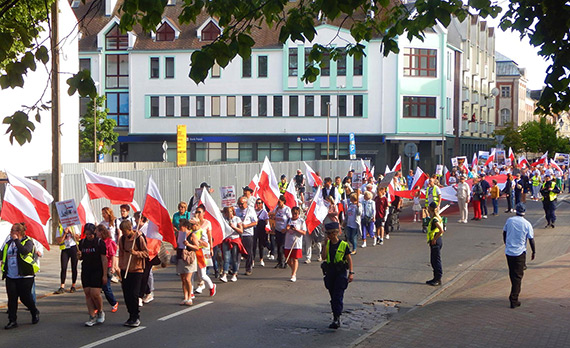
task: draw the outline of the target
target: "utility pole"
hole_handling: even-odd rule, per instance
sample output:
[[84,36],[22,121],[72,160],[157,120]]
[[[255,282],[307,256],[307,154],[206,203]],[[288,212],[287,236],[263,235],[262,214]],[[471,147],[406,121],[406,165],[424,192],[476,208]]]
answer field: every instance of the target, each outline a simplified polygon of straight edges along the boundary
[[59,220],[55,202],[61,201],[61,189],[60,185],[61,177],[61,163],[60,152],[61,148],[59,127],[60,125],[60,113],[59,90],[60,83],[59,76],[59,23],[58,19],[59,13],[58,0],[55,0],[51,7],[51,54],[52,66],[51,77],[52,115],[52,194],[54,198],[54,203],[51,208],[52,238],[56,235],[59,225]]

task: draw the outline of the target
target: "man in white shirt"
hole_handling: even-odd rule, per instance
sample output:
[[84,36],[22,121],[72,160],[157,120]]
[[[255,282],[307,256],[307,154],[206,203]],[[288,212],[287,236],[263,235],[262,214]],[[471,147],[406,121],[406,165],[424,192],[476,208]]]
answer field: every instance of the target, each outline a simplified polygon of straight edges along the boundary
[[518,299],[521,287],[522,280],[526,263],[526,241],[528,240],[532,251],[531,260],[535,260],[535,251],[534,234],[532,224],[524,218],[526,209],[524,203],[517,203],[516,210],[516,215],[507,220],[503,229],[503,238],[505,245],[505,252],[509,269],[509,275],[511,282],[511,292],[509,297],[511,309],[518,307],[522,304]]
[[253,259],[253,250],[254,232],[254,228],[257,223],[257,215],[254,209],[248,206],[248,200],[245,196],[241,196],[238,201],[238,207],[235,211],[236,215],[242,220],[243,228],[243,232],[241,238],[244,246],[248,254],[246,258],[246,268],[245,275],[252,275]]
[[468,217],[468,205],[470,198],[471,191],[469,186],[464,179],[466,179],[464,175],[460,175],[459,182],[457,185],[457,190],[456,195],[458,200],[458,204],[460,215],[459,223],[467,223]]

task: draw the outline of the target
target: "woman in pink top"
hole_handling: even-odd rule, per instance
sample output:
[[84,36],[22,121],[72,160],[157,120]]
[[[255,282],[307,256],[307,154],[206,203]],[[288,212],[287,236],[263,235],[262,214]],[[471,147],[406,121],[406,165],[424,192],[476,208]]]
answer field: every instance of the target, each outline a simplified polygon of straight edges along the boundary
[[114,273],[119,274],[119,271],[117,259],[117,244],[113,240],[109,231],[105,225],[99,224],[96,229],[96,234],[105,244],[106,248],[107,266],[108,272],[107,283],[103,285],[102,289],[104,293],[107,300],[112,307],[111,312],[116,312],[118,308],[118,302],[115,297],[112,290],[111,285],[111,273],[116,272]]

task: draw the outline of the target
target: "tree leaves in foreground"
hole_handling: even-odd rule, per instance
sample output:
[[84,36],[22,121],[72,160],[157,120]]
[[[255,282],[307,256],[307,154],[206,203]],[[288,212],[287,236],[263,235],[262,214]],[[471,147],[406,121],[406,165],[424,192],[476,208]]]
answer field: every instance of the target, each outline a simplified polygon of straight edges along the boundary
[[[80,121],[79,139],[80,153],[80,158],[89,161],[94,160],[94,122],[96,119],[97,131],[97,155],[102,154],[111,154],[116,150],[112,147],[118,141],[118,134],[113,130],[116,126],[116,121],[107,117],[108,109],[105,108],[105,97],[96,95],[95,99],[90,99],[87,105],[87,110],[85,114],[81,116]],[[93,115],[96,109],[96,117]],[[98,105],[94,111],[95,104]]]

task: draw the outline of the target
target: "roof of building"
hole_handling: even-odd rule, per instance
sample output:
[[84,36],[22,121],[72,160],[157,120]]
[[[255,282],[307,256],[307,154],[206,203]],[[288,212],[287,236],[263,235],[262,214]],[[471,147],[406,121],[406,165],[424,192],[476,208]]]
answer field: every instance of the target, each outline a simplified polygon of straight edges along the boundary
[[523,76],[524,74],[521,68],[519,68],[516,62],[510,58],[504,55],[497,51],[495,52],[496,58],[496,76]]

